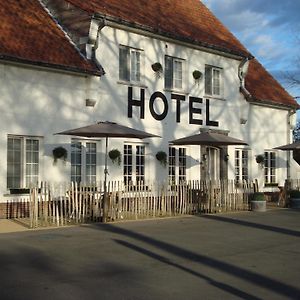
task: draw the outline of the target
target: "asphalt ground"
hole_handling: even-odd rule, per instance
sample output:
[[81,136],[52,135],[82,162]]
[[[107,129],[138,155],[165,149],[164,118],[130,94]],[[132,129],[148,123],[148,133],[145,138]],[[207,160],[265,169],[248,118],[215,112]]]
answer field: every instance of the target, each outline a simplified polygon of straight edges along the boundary
[[300,299],[300,210],[278,209],[260,213],[248,212],[164,219],[106,224],[88,225],[47,230],[34,230],[21,232],[0,234],[0,299],[43,299],[152,299]]

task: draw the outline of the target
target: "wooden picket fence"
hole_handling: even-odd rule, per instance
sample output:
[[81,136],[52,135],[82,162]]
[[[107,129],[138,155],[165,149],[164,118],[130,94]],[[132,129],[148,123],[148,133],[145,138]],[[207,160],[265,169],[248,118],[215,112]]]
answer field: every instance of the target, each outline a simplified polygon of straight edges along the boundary
[[31,189],[29,204],[29,224],[30,228],[42,226],[61,226],[71,224],[98,222],[103,221],[104,215],[107,222],[125,220],[166,217],[204,213],[216,213],[229,211],[248,210],[248,202],[249,196],[255,189],[255,184],[244,182],[238,185],[232,180],[221,180],[217,181],[190,181],[173,184],[154,182],[145,184],[136,184],[124,185],[124,183],[119,181],[112,181],[107,184],[107,199],[105,207],[104,204],[104,187],[102,183],[92,186],[88,186],[75,183],[53,184],[42,182],[40,187]]

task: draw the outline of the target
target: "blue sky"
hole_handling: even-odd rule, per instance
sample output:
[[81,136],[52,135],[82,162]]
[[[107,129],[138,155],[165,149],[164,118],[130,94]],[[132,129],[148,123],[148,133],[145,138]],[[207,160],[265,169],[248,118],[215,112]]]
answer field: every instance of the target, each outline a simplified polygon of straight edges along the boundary
[[[284,87],[289,91],[292,96],[300,96],[300,86],[296,88],[292,88],[286,81],[285,76],[286,71],[300,73],[300,5],[300,0],[201,0],[229,29]],[[297,65],[297,56],[299,60]],[[297,102],[300,103],[300,98]]]

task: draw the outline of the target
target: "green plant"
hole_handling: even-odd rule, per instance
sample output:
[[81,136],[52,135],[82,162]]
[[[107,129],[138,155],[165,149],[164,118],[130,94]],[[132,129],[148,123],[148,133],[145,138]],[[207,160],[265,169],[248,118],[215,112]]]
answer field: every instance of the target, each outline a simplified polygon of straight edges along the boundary
[[196,80],[200,80],[202,76],[202,73],[198,70],[194,70],[192,74],[194,79]]
[[256,158],[256,162],[260,164],[263,164],[264,162],[264,158],[265,160],[264,155],[257,155]]
[[64,147],[61,146],[54,148],[52,151],[54,159],[55,164],[57,161],[57,159],[64,159],[62,160],[66,161],[67,157],[68,154],[66,149]]
[[288,193],[290,194],[290,198],[300,198],[300,191],[296,190],[292,190]]
[[117,163],[119,166],[121,163],[121,152],[117,149],[113,149],[109,151],[108,155],[110,159],[111,159],[113,163]]
[[256,192],[252,194],[252,199],[250,200],[255,201],[265,201],[264,194],[263,192]]
[[157,62],[151,65],[153,71],[156,72],[162,72],[163,69],[161,63]]
[[156,154],[156,158],[161,164],[161,165],[165,167],[167,164],[167,156],[166,152],[162,151],[158,151]]

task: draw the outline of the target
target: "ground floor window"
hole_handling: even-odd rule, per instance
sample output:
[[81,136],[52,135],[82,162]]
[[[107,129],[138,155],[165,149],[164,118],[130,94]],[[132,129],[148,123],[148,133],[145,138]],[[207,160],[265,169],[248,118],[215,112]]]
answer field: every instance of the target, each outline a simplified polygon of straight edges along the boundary
[[238,182],[249,179],[249,149],[236,149],[235,152],[235,180]]
[[123,155],[123,174],[124,182],[125,184],[129,184],[133,182],[140,183],[145,182],[145,145],[124,144]]
[[7,189],[29,188],[33,186],[37,186],[39,180],[40,150],[40,142],[41,138],[37,137],[15,136],[8,136],[7,143]]
[[265,151],[264,154],[265,159],[264,162],[264,167],[265,183],[276,183],[276,152],[272,151]]
[[79,183],[81,182],[87,184],[95,184],[97,179],[97,143],[88,141],[79,141],[73,140],[71,143],[71,181]]
[[171,147],[170,145],[169,150],[169,176],[169,180],[172,184],[172,182],[182,181],[186,181],[186,148],[181,148]]

